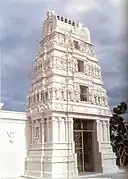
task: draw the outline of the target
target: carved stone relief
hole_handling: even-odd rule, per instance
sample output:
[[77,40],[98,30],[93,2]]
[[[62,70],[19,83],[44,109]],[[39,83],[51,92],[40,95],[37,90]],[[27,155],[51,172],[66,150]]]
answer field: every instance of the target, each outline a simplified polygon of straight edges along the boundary
[[41,120],[34,120],[32,124],[33,126],[32,125],[33,129],[33,143],[39,143],[40,142],[40,138],[41,134],[40,133],[41,124]]
[[[64,54],[62,57],[58,52],[58,56],[52,56],[51,54],[47,54],[47,49],[52,46],[51,45],[51,44],[56,43],[61,45],[65,45],[65,41],[70,39],[69,38],[68,36],[66,39],[65,35],[61,34],[53,33],[48,37],[44,43],[43,48],[43,53],[45,53],[41,58],[41,55],[38,55],[38,59],[36,60],[35,69],[35,73],[39,73],[40,74],[42,70],[43,78],[40,90],[35,91],[39,83],[36,83],[34,91],[31,95],[29,99],[30,103],[35,103],[38,101],[43,101],[43,110],[50,110],[51,108],[50,104],[45,104],[45,101],[53,98],[55,99],[62,100],[66,101],[67,97],[67,94],[66,87],[64,89],[64,85],[66,86],[66,81],[63,81],[63,85],[56,87],[53,88],[50,84],[52,82],[51,79],[46,79],[47,73],[48,70],[53,67],[60,70],[66,70],[67,64],[67,60]],[[101,70],[99,65],[93,62],[88,59],[84,64],[84,74],[96,78],[101,78]],[[89,90],[89,103],[103,106],[107,106],[107,100],[105,94],[101,92],[103,91],[94,90],[93,92]],[[69,85],[68,91],[68,95],[69,101],[74,101],[79,102],[80,100],[80,92],[79,85],[74,85],[74,87],[70,86]],[[78,63],[77,59],[73,58],[72,58],[71,54],[69,55],[68,64],[69,72],[77,73],[78,71]],[[91,56],[95,56],[95,54],[92,48],[92,46],[83,42],[80,42],[80,48],[79,50],[86,53]],[[64,106],[63,105],[59,108],[63,110]],[[54,79],[54,82],[58,82],[58,79]],[[68,83],[72,84],[72,81]]]
[[102,106],[107,106],[107,100],[106,93],[103,88],[91,88],[89,91],[89,102],[90,104],[94,104]]
[[90,56],[95,57],[95,53],[93,48],[92,45],[86,44],[86,53]]
[[[67,59],[65,59],[62,57],[54,56],[54,60],[53,58],[54,64],[54,68],[61,69],[59,70],[64,70],[64,72],[67,68]],[[68,59],[68,69],[71,73],[73,70],[73,64],[74,66],[74,70],[76,67],[73,63],[72,60],[73,59]]]
[[85,63],[84,66],[84,71],[86,75],[91,76],[95,78],[101,79],[101,74],[99,68],[99,66],[89,62],[90,63]]
[[85,52],[86,48],[86,46],[84,42],[81,42],[80,45],[80,50],[81,52]]
[[58,44],[63,45],[65,42],[65,36],[62,34],[57,34],[57,36]]
[[85,74],[89,76],[89,65],[88,64],[84,64]]
[[[74,86],[72,85],[68,87],[68,100],[71,101],[80,101],[80,90],[78,86]],[[59,88],[54,87],[53,90],[54,99],[63,100],[65,101],[67,98],[67,90],[66,89],[63,85]]]

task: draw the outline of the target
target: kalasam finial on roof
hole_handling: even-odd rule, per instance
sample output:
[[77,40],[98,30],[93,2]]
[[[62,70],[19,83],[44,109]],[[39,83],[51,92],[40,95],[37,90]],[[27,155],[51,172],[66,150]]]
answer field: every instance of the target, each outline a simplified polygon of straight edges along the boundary
[[4,103],[0,103],[0,111],[4,105]]
[[[66,23],[71,24],[69,25],[76,26],[82,28],[83,26],[83,25],[79,23],[80,24],[75,23],[74,21],[68,20],[69,19],[62,17],[64,16],[56,15],[57,20],[59,20]],[[52,11],[47,11],[48,16],[47,14],[48,17],[52,15],[50,14],[56,14]]]
[[69,24],[71,24],[71,20],[69,20]]
[[57,19],[60,20],[60,16],[58,15],[57,14]]
[[55,14],[54,11],[48,10],[47,13],[47,17],[51,17],[50,16]]
[[65,23],[69,22],[68,21],[66,17],[65,19]]
[[63,19],[65,18],[61,17],[61,21],[65,20]]

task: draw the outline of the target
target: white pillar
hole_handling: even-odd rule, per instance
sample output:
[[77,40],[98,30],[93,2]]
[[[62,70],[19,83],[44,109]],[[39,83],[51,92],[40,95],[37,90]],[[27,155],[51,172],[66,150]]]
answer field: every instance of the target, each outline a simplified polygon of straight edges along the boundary
[[39,143],[42,143],[42,122],[40,118],[39,123]]
[[102,142],[100,141],[102,141],[102,137],[101,124],[100,120],[97,120],[96,122],[97,124],[97,128],[96,126],[97,132],[97,137],[98,141]]
[[99,124],[100,132],[100,142],[103,142],[103,131],[102,122],[100,120]]
[[52,133],[53,137],[52,138],[53,143],[58,143],[59,139],[58,131],[59,132],[58,118],[54,117],[52,117],[52,130],[53,128]]
[[29,129],[29,146],[32,142],[32,121],[29,120],[28,131]]
[[108,130],[107,121],[105,121],[105,141],[108,141]]
[[49,142],[50,136],[49,124],[49,120],[48,116],[46,122],[47,126],[46,124],[47,136],[47,142]]
[[41,143],[44,144],[44,119],[42,119],[41,122]]
[[67,143],[68,139],[68,129],[67,118],[64,119],[65,127],[65,140]]
[[47,142],[47,117],[46,119],[45,117],[43,125],[44,124],[43,126],[44,132],[44,142]]
[[109,125],[109,121],[107,121],[107,141],[110,142],[110,136]]
[[73,118],[70,118],[70,128],[71,130],[70,129],[71,142],[73,141]]
[[101,137],[101,142],[104,142],[104,128],[103,121],[101,121],[101,135],[102,139]]
[[108,133],[107,128],[106,121],[103,121],[103,137],[104,137],[103,141],[106,142],[107,140],[107,135]]
[[34,143],[34,121],[32,119],[32,143]]
[[66,100],[66,90],[64,88],[64,100]]
[[59,132],[60,139],[60,142],[64,142],[65,140],[65,127],[64,118],[60,117],[59,118],[59,123],[60,131],[59,129],[60,134]]
[[68,142],[70,142],[70,144],[73,140],[73,119],[71,118],[67,118],[67,132]]
[[52,133],[53,129],[52,124],[52,120],[50,116],[49,119],[49,142],[52,142],[53,132]]

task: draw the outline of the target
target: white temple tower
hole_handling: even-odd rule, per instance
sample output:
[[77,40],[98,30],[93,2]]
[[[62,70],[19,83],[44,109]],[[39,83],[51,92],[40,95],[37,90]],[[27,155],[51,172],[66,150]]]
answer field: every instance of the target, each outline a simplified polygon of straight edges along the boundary
[[43,28],[43,37],[40,43],[40,50],[36,57],[34,64],[33,74],[31,86],[28,97],[28,154],[25,163],[25,174],[26,178],[35,179],[46,177],[53,178],[67,178],[76,176],[81,172],[107,172],[116,169],[116,161],[110,144],[109,133],[109,121],[111,114],[108,106],[106,90],[104,88],[101,73],[101,69],[95,54],[93,50],[93,46],[91,42],[89,30],[80,24],[77,24],[54,14],[54,12],[48,11],[46,20],[44,21]]

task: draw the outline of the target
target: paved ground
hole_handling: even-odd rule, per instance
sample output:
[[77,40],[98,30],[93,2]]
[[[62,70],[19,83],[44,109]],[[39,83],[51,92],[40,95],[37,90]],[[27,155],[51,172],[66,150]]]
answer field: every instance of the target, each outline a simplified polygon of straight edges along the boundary
[[103,178],[105,177],[108,178],[106,177],[110,178],[109,177],[113,179],[128,179],[128,171],[125,172],[124,172],[113,174],[108,174],[101,176],[103,177],[99,176],[95,177],[95,178],[99,179],[97,178]]
[[102,175],[97,173],[90,173],[80,174],[79,177],[75,178],[78,179],[128,179],[128,168],[127,170],[125,169],[121,169],[116,173],[106,174]]
[[[128,179],[128,170],[126,171],[123,172],[123,171],[117,173],[111,174],[100,175],[96,173],[90,174],[92,173],[88,173],[87,175],[87,173],[84,175],[80,175],[79,177],[75,177],[71,179]],[[27,179],[24,177],[22,178],[20,179]],[[18,179],[20,178],[16,178],[14,179]],[[49,179],[51,179],[50,177]]]

